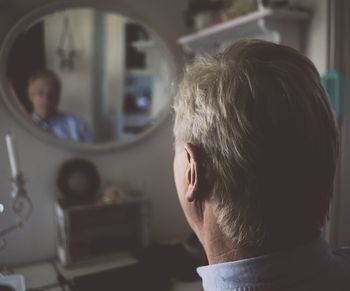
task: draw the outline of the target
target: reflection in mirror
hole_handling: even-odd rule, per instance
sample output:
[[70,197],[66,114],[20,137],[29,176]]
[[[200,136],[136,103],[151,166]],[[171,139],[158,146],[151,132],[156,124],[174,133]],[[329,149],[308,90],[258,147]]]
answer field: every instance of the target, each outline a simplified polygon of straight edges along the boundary
[[88,142],[101,143],[126,140],[137,136],[155,123],[170,105],[168,63],[163,44],[145,27],[126,17],[113,13],[109,13],[90,8],[79,9],[75,8],[52,13],[40,19],[18,35],[10,51],[7,66],[7,76],[19,109],[37,126],[56,137],[77,142]]

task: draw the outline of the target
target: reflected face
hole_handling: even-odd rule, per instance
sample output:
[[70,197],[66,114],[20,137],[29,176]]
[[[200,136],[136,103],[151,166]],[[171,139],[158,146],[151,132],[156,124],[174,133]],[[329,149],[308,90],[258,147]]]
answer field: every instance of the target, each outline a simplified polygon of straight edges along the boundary
[[59,98],[58,93],[54,89],[50,81],[45,79],[37,79],[29,83],[28,93],[31,103],[33,107],[33,112],[41,118],[41,119],[46,120],[56,114],[58,107]]

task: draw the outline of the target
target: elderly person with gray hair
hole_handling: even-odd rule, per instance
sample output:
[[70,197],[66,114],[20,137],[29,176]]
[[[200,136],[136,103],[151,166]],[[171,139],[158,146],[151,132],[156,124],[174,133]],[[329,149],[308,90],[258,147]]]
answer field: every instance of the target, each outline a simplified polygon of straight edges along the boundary
[[43,69],[32,74],[29,79],[28,84],[28,96],[33,109],[31,116],[32,121],[39,127],[44,130],[61,139],[69,140],[75,142],[92,142],[92,136],[85,122],[73,114],[71,113],[63,112],[59,110],[59,104],[62,85],[60,80],[56,74],[52,71],[47,69]]
[[229,47],[221,53],[196,59],[186,72],[174,102],[176,116],[174,129],[175,141],[174,175],[179,199],[187,219],[203,246],[210,266],[197,268],[205,290],[290,290],[350,290],[350,249],[332,251],[322,235],[322,230],[328,214],[338,154],[338,133],[335,119],[327,96],[321,84],[319,75],[312,62],[292,48],[259,40],[243,40]]

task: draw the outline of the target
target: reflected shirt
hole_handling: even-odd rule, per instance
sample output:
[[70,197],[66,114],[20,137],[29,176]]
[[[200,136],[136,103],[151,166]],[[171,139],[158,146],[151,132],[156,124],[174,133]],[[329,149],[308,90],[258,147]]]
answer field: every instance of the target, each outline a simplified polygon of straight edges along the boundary
[[197,272],[201,277],[203,281],[203,286],[205,291],[228,291],[232,290],[239,291],[324,291],[350,291],[350,248],[345,248],[334,251],[332,251],[327,243],[322,239],[318,239],[298,248],[288,251],[230,262],[215,264],[197,268]]
[[34,112],[31,117],[33,122],[39,127],[49,132],[55,136],[59,138],[68,140],[76,142],[92,142],[92,137],[85,122],[84,122],[73,114],[61,112],[58,112],[57,114],[48,120],[43,120],[37,115]]

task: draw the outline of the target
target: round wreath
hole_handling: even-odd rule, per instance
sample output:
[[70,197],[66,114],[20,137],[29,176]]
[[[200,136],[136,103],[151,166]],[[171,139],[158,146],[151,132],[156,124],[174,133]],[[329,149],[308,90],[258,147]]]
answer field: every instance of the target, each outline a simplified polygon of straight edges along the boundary
[[[66,200],[70,202],[78,203],[82,203],[92,201],[97,197],[98,191],[100,187],[100,177],[98,172],[94,164],[90,161],[83,159],[75,158],[67,161],[63,164],[59,170],[57,181],[57,185]],[[83,176],[86,183],[82,189],[77,189],[71,186],[70,181],[75,174],[79,174]]]

